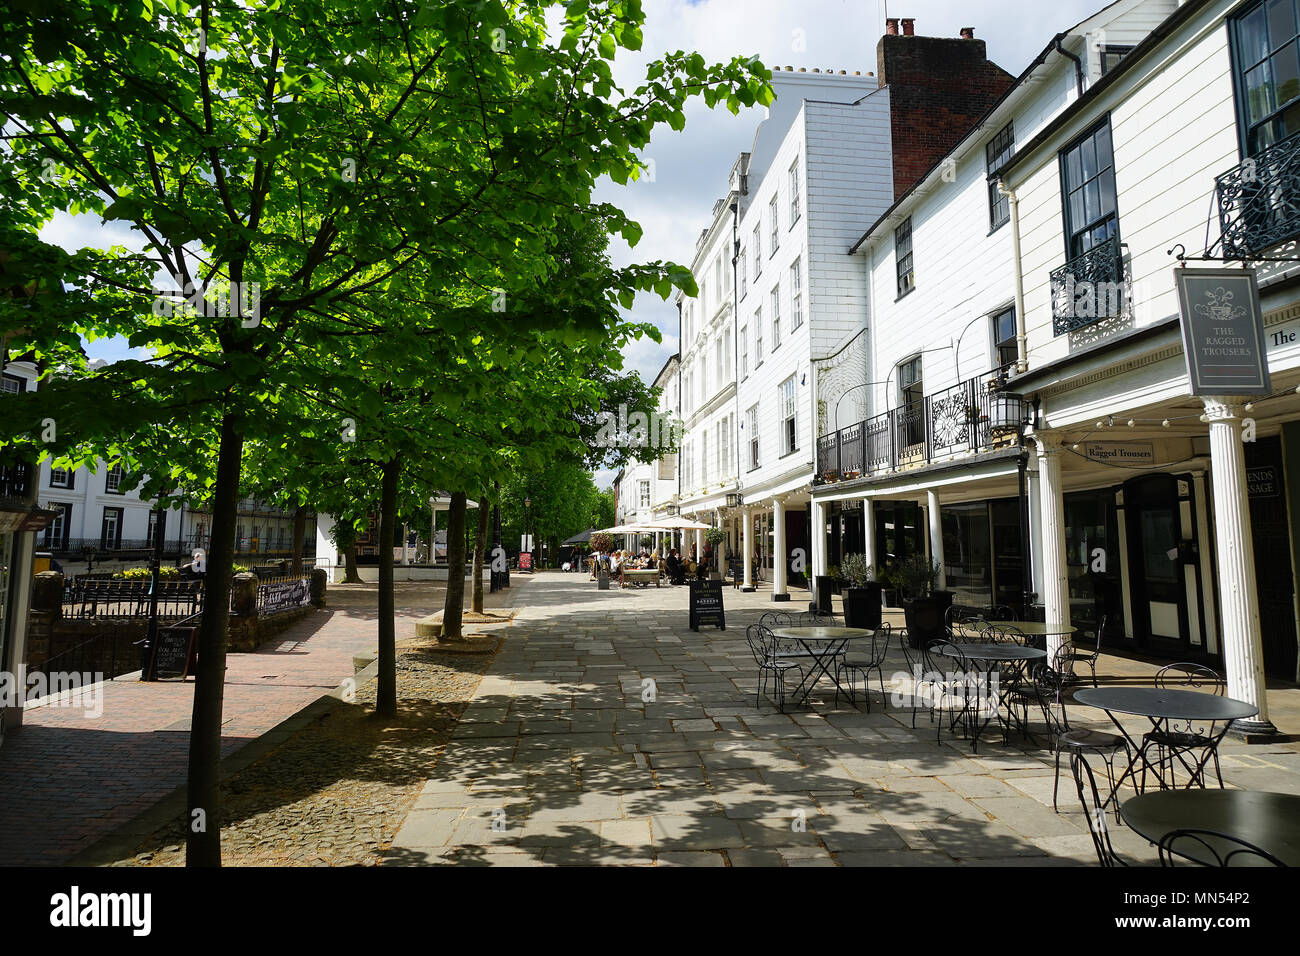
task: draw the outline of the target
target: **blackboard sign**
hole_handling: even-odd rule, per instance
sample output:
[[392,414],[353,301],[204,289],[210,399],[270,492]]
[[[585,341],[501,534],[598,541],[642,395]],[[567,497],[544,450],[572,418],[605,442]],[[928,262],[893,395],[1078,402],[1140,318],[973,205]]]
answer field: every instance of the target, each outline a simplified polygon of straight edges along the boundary
[[733,560],[729,563],[728,572],[731,579],[733,588],[737,588],[741,586],[743,579],[743,562],[739,560]]
[[157,643],[153,657],[154,678],[183,678],[189,675],[194,656],[198,628],[188,627],[160,627],[157,633]]
[[1264,344],[1262,313],[1254,270],[1176,268],[1175,275],[1180,300],[1181,324],[1192,395],[1268,395],[1271,389]]
[[691,630],[698,630],[700,626],[715,625],[721,630],[725,630],[725,617],[723,603],[722,581],[718,579],[689,582],[689,626]]

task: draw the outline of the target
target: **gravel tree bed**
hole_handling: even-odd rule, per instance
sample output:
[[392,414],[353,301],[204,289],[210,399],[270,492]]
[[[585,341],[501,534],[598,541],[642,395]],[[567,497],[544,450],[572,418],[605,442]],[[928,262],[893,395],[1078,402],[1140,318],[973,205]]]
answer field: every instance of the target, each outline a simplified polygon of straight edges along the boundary
[[[358,687],[355,703],[340,704],[287,741],[223,782],[222,863],[234,866],[376,865],[435,766],[441,752],[494,655],[423,647],[401,650],[397,659],[398,717],[387,721],[374,715],[376,680]],[[135,854],[112,865],[184,865],[184,819],[178,818],[139,846]]]

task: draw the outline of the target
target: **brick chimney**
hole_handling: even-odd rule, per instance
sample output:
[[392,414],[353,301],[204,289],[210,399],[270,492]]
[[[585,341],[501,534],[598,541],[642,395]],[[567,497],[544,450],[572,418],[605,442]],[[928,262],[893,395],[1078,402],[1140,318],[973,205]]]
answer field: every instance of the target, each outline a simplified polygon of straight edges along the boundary
[[894,199],[906,191],[959,141],[1015,81],[1011,75],[987,59],[985,42],[974,38],[972,28],[963,28],[961,37],[939,37],[915,36],[912,19],[902,19],[903,35],[888,32],[877,42],[877,84],[889,87],[893,160]]
[[898,31],[899,22],[898,18],[887,18],[886,23],[886,35],[894,36],[898,35],[899,29]]
[[960,37],[963,39],[974,39],[974,27],[963,27],[960,31]]

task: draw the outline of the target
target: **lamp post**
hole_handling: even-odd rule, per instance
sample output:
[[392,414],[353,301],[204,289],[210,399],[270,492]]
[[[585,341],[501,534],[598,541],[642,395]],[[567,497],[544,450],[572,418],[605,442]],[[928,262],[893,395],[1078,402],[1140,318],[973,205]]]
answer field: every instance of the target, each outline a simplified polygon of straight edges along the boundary
[[528,550],[530,554],[530,572],[533,571],[535,564],[535,558],[532,535],[530,514],[531,504],[531,499],[526,496],[525,501],[525,509],[526,509],[524,530],[528,545]]

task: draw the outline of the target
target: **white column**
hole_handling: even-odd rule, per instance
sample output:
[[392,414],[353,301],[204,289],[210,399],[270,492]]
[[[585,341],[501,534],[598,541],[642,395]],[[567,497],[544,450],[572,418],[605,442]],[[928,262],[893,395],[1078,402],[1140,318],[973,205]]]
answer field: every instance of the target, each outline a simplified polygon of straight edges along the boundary
[[410,561],[410,557],[408,544],[409,538],[409,525],[404,522],[402,530],[402,565],[409,565]]
[[789,601],[786,582],[786,573],[788,562],[786,551],[785,520],[785,508],[782,498],[773,498],[773,589],[772,600],[780,602]]
[[874,571],[876,565],[875,546],[875,533],[874,512],[871,498],[864,498],[862,503],[863,511],[863,551],[868,568]]
[[1229,398],[1204,397],[1210,440],[1216,550],[1221,619],[1222,653],[1227,673],[1227,696],[1256,705],[1259,710],[1255,718],[1235,723],[1256,732],[1276,732],[1269,721],[1265,688],[1259,608],[1239,409]]
[[695,529],[694,534],[694,549],[697,562],[702,560],[703,556],[703,538],[701,529]]
[[755,592],[753,581],[754,529],[753,511],[748,505],[742,509],[741,519],[742,523],[742,532],[740,546],[743,552],[743,575],[742,592]]
[[813,499],[811,503],[810,515],[811,577],[810,588],[814,605],[819,605],[821,595],[816,592],[817,577],[828,573],[828,547],[826,527],[827,513],[827,503]]
[[433,499],[430,500],[431,510],[431,531],[430,542],[429,563],[431,566],[436,565],[436,532],[438,508]]
[[946,575],[943,545],[942,522],[938,494],[933,490],[927,490],[927,512],[928,516],[931,562],[940,566],[937,578],[937,586],[939,590],[946,590]]
[[[1043,569],[1040,593],[1045,609],[1045,620],[1048,624],[1070,626],[1070,616],[1063,494],[1061,475],[1061,452],[1058,436],[1050,432],[1035,432],[1033,437],[1037,444],[1040,482],[1040,499],[1042,538],[1042,561]],[[1046,643],[1049,661],[1063,642],[1062,636],[1048,636]]]

